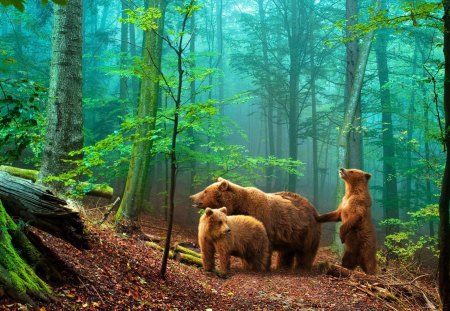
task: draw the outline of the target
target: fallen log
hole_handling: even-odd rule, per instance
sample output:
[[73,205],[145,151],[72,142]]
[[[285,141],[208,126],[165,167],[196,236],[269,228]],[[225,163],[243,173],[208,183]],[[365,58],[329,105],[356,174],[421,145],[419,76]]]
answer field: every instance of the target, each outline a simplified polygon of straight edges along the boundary
[[7,213],[13,218],[17,218],[27,224],[35,227],[49,233],[66,241],[80,249],[88,248],[88,239],[85,230],[84,224],[80,217],[79,211],[70,207],[66,201],[57,197],[47,188],[41,185],[35,184],[28,180],[13,176],[5,172],[0,172],[0,198]]
[[174,248],[175,250],[175,252],[184,253],[184,254],[199,258],[201,258],[201,254],[196,252],[195,251],[182,246],[178,244],[176,244]]
[[[85,182],[80,182],[79,185],[85,189],[90,189],[86,194],[88,195],[106,198],[108,199],[112,198],[113,194],[113,188],[107,185],[101,184],[92,184]],[[9,173],[11,175],[36,182],[39,173],[37,170],[25,169],[10,166],[0,165],[0,171]]]
[[[197,253],[196,252],[186,248],[177,244],[173,247],[173,250],[169,251],[169,258],[183,263],[200,267],[202,266],[201,254]],[[164,248],[158,244],[154,242],[149,241],[144,244],[152,248],[162,252],[164,251]]]

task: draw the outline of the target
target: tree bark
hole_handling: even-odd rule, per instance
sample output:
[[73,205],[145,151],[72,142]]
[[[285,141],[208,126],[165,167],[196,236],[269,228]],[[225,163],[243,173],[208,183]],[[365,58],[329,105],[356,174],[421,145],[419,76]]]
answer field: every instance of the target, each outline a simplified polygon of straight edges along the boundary
[[[355,106],[355,112],[351,120],[352,125],[348,135],[348,141],[349,147],[347,151],[347,165],[344,166],[363,169],[362,150],[361,116],[361,95],[359,92]],[[346,43],[346,88],[344,98],[346,103],[349,101],[355,81],[355,80],[359,74],[358,70],[359,44],[358,39],[355,39]],[[346,0],[346,21],[347,19],[346,28],[347,36],[349,37],[353,36],[351,27],[358,23],[357,17],[359,12],[357,0]]]
[[0,172],[0,200],[2,200],[4,207],[10,216],[17,217],[24,220],[24,222],[62,239],[81,249],[89,247],[84,225],[80,217],[79,211],[73,209],[68,206],[67,202],[53,195],[49,189],[24,179],[12,176],[4,172]]
[[[384,219],[394,218],[399,219],[398,193],[397,188],[397,175],[395,161],[395,142],[393,132],[391,98],[389,86],[389,73],[387,55],[387,41],[388,35],[386,29],[380,29],[378,32],[375,49],[378,69],[378,73],[380,88],[380,96],[382,115],[382,135],[383,157],[383,199]],[[386,227],[386,236],[399,231],[398,225],[391,225]],[[382,10],[386,9],[386,0],[383,0],[381,6]]]
[[[74,0],[65,5],[54,5],[54,22],[52,34],[52,54],[50,72],[49,98],[47,106],[47,112],[48,122],[42,161],[39,177],[40,181],[49,176],[56,176],[75,167],[74,165],[64,161],[69,159],[73,160],[82,158],[82,155],[70,157],[69,152],[81,149],[83,145],[83,121],[82,96],[82,0]],[[51,182],[50,186],[57,190],[63,190],[64,186],[61,182]]]
[[150,131],[154,130],[158,104],[159,88],[159,80],[161,65],[162,36],[164,28],[164,19],[166,7],[166,1],[151,0],[148,6],[157,8],[161,11],[162,15],[158,21],[158,30],[149,30],[145,32],[143,53],[145,62],[149,69],[144,73],[141,83],[138,111],[137,117],[141,122],[137,128],[137,138],[133,143],[130,163],[122,202],[115,216],[115,220],[121,230],[128,231],[130,228],[132,232],[136,226],[139,214],[143,206],[146,192],[147,180],[150,163],[150,151],[153,144],[146,138]]
[[[300,67],[300,31],[299,0],[290,0],[289,8],[290,14],[290,22],[289,29],[286,29],[288,33],[288,40],[290,64],[289,75],[289,83],[288,126],[289,158],[293,160],[298,160],[298,133],[299,111],[299,89]],[[297,174],[290,173],[288,177],[288,190],[294,192],[296,191],[297,179]]]
[[439,276],[438,285],[442,306],[442,310],[450,310],[450,227],[449,220],[450,186],[450,98],[450,16],[449,12],[450,8],[450,0],[443,0],[444,10],[444,14],[443,18],[444,26],[444,60],[445,65],[444,82],[444,100],[443,102],[445,118],[444,141],[443,141],[446,152],[446,159],[443,177],[442,181],[440,198],[439,203],[439,217],[440,221],[439,230],[439,264],[438,268]]
[[[128,23],[122,22],[121,25],[121,30],[120,53],[120,69],[124,71],[127,65],[128,49],[128,29],[130,25]],[[119,84],[119,90],[120,92],[119,97],[122,101],[126,101],[128,98],[128,88],[127,84],[128,80],[126,76],[122,75],[121,74]],[[128,6],[126,0],[121,0],[121,11],[122,9],[121,15],[122,19],[127,17],[125,10]]]

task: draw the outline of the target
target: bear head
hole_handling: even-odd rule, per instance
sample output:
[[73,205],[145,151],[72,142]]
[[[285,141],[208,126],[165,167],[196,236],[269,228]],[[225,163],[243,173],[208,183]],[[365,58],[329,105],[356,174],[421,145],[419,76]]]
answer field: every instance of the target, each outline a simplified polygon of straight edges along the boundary
[[212,209],[208,207],[205,209],[205,213],[201,221],[206,222],[207,226],[206,226],[209,236],[213,239],[218,239],[226,235],[230,234],[231,230],[227,222],[227,208],[223,207],[219,209]]
[[356,185],[360,184],[367,185],[367,184],[371,177],[371,174],[368,173],[358,169],[348,169],[340,168],[339,171],[339,175],[345,182],[350,184],[352,185]]
[[236,186],[230,182],[224,179],[219,177],[218,181],[208,186],[203,190],[196,194],[189,196],[192,202],[192,206],[197,208],[204,209],[207,207],[214,208],[219,208],[225,205],[228,209],[228,214],[232,216],[235,211],[237,205],[235,203],[238,199],[236,195]]

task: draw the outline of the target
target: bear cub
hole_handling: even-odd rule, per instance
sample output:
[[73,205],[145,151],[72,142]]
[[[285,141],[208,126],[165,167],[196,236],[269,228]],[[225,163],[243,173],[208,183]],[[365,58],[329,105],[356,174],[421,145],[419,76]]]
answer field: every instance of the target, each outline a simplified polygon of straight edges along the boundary
[[219,264],[218,275],[225,276],[229,273],[230,265],[230,257],[235,256],[241,258],[244,267],[256,271],[268,271],[269,242],[266,231],[262,223],[253,217],[243,215],[227,216],[227,208],[223,207],[219,209],[212,209],[208,207],[200,219],[198,231],[198,235],[199,243],[202,255],[203,268],[207,271],[212,271],[215,266],[215,253],[218,252]]

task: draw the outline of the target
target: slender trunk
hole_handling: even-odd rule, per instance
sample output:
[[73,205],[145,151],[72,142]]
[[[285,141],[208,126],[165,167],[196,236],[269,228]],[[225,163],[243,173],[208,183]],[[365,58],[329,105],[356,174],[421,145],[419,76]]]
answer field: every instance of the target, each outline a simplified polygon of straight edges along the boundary
[[444,10],[444,15],[443,19],[444,23],[444,62],[445,66],[444,81],[444,102],[443,102],[445,117],[444,144],[446,152],[446,159],[441,188],[441,193],[439,203],[439,216],[440,220],[439,231],[439,281],[438,279],[439,290],[442,306],[442,310],[450,310],[450,233],[449,214],[450,192],[450,104],[450,16],[449,12],[450,8],[450,0],[443,0]]
[[[169,205],[168,224],[165,244],[161,267],[160,273],[160,277],[164,279],[167,267],[167,263],[170,249],[171,237],[173,224],[174,208],[175,208],[174,204],[176,185],[177,159],[177,154],[176,149],[177,143],[179,116],[179,110],[181,106],[181,102],[183,86],[184,71],[183,66],[183,54],[184,50],[183,43],[184,35],[187,21],[191,14],[189,9],[184,18],[180,32],[181,34],[179,40],[176,45],[178,47],[175,51],[177,56],[177,62],[178,82],[175,100],[175,109],[173,121],[173,128],[171,145],[170,156],[170,176],[169,199]],[[194,0],[192,0],[188,8],[191,8]]]
[[222,102],[224,98],[224,65],[223,58],[224,60],[223,37],[223,0],[216,0],[217,7],[216,14],[217,39],[217,53],[219,53],[217,63],[217,67],[219,71],[218,84],[218,100],[220,104],[220,114],[224,116],[224,106]]
[[[191,35],[189,51],[191,62],[191,68],[195,68],[196,39],[195,28],[196,30],[195,14],[191,18]],[[194,193],[194,180],[196,175],[197,167],[196,159],[192,159],[190,167],[190,193]],[[190,84],[190,95],[191,103],[196,103],[196,80],[194,76]],[[197,148],[196,138],[194,135],[193,127],[189,127],[189,132],[188,134],[192,139],[191,151],[195,151]]]
[[[128,45],[128,30],[129,24],[122,22],[121,25],[121,33],[120,56],[120,69],[123,70],[127,67]],[[128,98],[127,81],[127,77],[123,75],[120,76],[119,90],[120,92],[119,97],[123,102]],[[121,10],[122,8],[121,16],[124,20],[127,16],[125,10],[127,7],[127,0],[121,0]]]
[[[133,58],[137,56],[136,41],[136,29],[135,25],[131,24],[129,24],[130,49],[130,56]],[[130,97],[132,101],[132,105],[130,106],[135,107],[135,103],[138,95],[139,81],[137,77],[132,75],[131,80],[131,88]],[[134,108],[132,109],[134,113]]]
[[[349,147],[347,151],[347,164],[345,167],[363,168],[362,151],[361,117],[361,97],[359,93],[358,95],[355,112],[351,120],[352,124],[348,137],[348,141]],[[356,39],[346,43],[346,89],[344,97],[345,102],[348,103],[356,77],[359,73],[357,71],[359,52],[359,43],[358,39]],[[347,22],[346,26],[347,36],[350,37],[353,35],[351,27],[358,23],[357,17],[359,12],[357,0],[346,0],[346,18]]]
[[[263,86],[264,94],[261,95],[267,98],[267,137],[268,145],[267,156],[270,157],[275,155],[274,130],[274,101],[271,89],[271,77],[268,73],[264,78]],[[258,0],[258,8],[259,18],[261,33],[261,46],[262,50],[263,62],[264,67],[268,70],[269,66],[269,58],[268,54],[269,49],[268,45],[267,30],[266,19],[265,17],[266,13],[264,9],[264,4],[263,0]],[[271,192],[273,188],[273,182],[274,166],[268,166],[266,170],[266,191]]]
[[[383,178],[384,182],[383,189],[383,197],[382,199],[384,211],[384,219],[394,218],[399,219],[398,193],[397,188],[397,175],[395,163],[395,141],[393,135],[392,113],[391,100],[389,85],[389,74],[387,56],[387,34],[385,29],[378,30],[375,50],[377,59],[378,73],[380,88],[380,99],[382,114],[382,134],[383,156]],[[398,232],[398,225],[386,226],[386,236]],[[382,1],[382,10],[386,7],[385,1]]]
[[[291,15],[289,34],[288,39],[290,64],[289,75],[289,81],[288,126],[289,158],[293,160],[298,160],[298,131],[299,109],[299,88],[300,66],[300,38],[299,15],[299,4],[298,0],[290,0],[290,11]],[[288,190],[295,192],[297,183],[297,175],[290,173],[288,179]]]
[[[54,5],[54,22],[52,34],[52,54],[50,72],[49,99],[47,106],[48,121],[44,148],[39,180],[49,176],[56,176],[74,168],[74,164],[67,163],[66,160],[81,160],[82,155],[72,157],[68,155],[71,151],[80,150],[83,146],[83,121],[82,96],[82,0],[74,0],[63,6]],[[51,185],[55,190],[62,190],[64,185],[58,182]]]
[[311,1],[310,5],[312,6],[311,11],[310,26],[311,24],[310,36],[310,60],[311,66],[310,70],[311,88],[312,131],[311,133],[312,141],[312,160],[313,182],[313,203],[316,207],[319,206],[319,190],[318,161],[319,157],[318,153],[317,126],[317,113],[316,109],[317,104],[316,91],[316,75],[317,69],[315,66],[315,32],[314,26],[315,24],[315,20],[314,1]]

